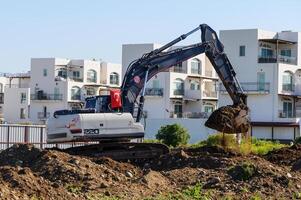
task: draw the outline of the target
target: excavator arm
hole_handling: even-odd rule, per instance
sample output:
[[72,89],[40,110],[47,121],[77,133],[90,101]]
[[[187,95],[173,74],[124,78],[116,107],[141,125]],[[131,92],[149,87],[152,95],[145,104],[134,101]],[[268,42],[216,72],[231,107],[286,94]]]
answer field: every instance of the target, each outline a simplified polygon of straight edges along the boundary
[[[209,127],[220,131],[233,133],[244,132],[249,128],[249,122],[247,117],[248,111],[246,104],[246,97],[236,77],[236,74],[227,56],[224,52],[224,48],[222,44],[219,40],[215,31],[206,24],[201,24],[200,26],[170,42],[158,49],[153,50],[149,53],[145,54],[139,59],[130,64],[126,73],[125,74],[121,89],[122,106],[123,112],[129,112],[133,114],[137,97],[140,95],[140,99],[138,108],[137,121],[141,120],[141,114],[143,110],[145,89],[147,81],[160,72],[166,71],[173,66],[200,54],[205,53],[210,61],[230,96],[233,102],[233,106],[228,106],[220,112],[216,111],[209,118],[206,124]],[[170,51],[165,51],[172,46],[198,30],[201,30],[202,34],[201,33],[202,42],[195,44],[178,48]],[[230,111],[230,115],[226,113]]]

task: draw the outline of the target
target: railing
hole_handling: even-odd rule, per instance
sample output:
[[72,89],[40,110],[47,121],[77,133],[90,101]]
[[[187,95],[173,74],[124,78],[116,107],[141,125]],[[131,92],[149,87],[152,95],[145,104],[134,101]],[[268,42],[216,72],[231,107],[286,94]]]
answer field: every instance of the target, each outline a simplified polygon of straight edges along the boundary
[[163,88],[146,88],[145,91],[145,95],[150,96],[163,96]]
[[281,63],[296,64],[296,59],[295,57],[291,57],[287,56],[278,55],[278,59],[277,61],[277,57],[273,56],[274,57],[269,57],[259,56],[258,59],[258,63],[275,63],[279,62]]
[[15,144],[32,144],[37,148],[50,148],[54,147],[61,148],[67,148],[75,146],[80,146],[94,143],[96,142],[75,143],[71,143],[51,144],[47,144],[46,139],[46,127],[43,125],[27,125],[5,124],[0,124],[0,149],[2,150],[10,147]]
[[208,118],[211,113],[201,112],[170,112],[170,118]]
[[173,91],[173,94],[176,95],[184,95],[184,89],[177,89]]
[[285,92],[294,92],[295,88],[293,84],[282,84],[282,91]]
[[83,78],[73,77],[69,77],[69,80],[77,82],[83,82]]
[[30,87],[28,83],[23,83],[25,84],[6,84],[5,87],[8,88],[29,88]]
[[185,73],[187,73],[186,69],[182,67],[179,67],[175,66],[171,68],[171,72]]
[[191,74],[196,74],[201,75],[201,70],[195,69],[191,69]]
[[3,104],[4,102],[4,93],[0,93],[0,104]]
[[[264,83],[256,82],[243,82],[239,84],[241,85],[241,86],[244,91],[244,92],[248,93],[252,92],[256,92],[261,93],[259,92],[269,93],[270,91],[270,83],[268,82],[262,82]],[[220,84],[220,88],[219,86],[221,92],[226,92],[226,90],[224,86],[222,85],[224,84]]]
[[71,100],[81,100],[81,95],[72,95],[71,98]]
[[217,98],[217,91],[205,91],[207,90],[203,91],[203,97],[216,98]]
[[87,82],[92,83],[96,83],[97,82],[96,78],[87,78]]
[[296,58],[294,57],[285,56],[279,55],[278,59],[279,61],[279,62],[291,64],[296,64]]
[[50,112],[38,112],[37,115],[38,115],[38,119],[46,119],[50,117]]
[[63,94],[49,94],[41,93],[43,94],[36,93],[35,94],[31,94],[31,100],[63,100]]

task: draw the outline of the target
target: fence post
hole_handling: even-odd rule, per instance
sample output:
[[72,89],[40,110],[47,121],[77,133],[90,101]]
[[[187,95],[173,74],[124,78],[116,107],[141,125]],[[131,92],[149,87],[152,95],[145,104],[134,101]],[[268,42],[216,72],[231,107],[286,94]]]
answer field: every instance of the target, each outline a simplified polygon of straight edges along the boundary
[[40,127],[40,148],[43,149],[43,127]]
[[9,144],[10,136],[9,138],[10,134],[10,126],[7,126],[7,148],[9,148]]
[[25,129],[24,136],[24,143],[28,143],[28,137],[29,139],[28,135],[28,131],[29,127],[28,126],[24,126],[24,131]]

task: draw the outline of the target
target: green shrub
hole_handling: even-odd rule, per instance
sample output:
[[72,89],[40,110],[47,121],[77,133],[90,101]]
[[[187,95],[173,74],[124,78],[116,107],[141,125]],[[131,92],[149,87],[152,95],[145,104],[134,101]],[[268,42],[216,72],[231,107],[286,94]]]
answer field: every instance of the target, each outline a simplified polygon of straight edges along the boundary
[[278,141],[272,141],[262,140],[254,138],[252,138],[252,153],[254,153],[260,155],[264,155],[273,150],[279,149],[285,147],[289,146],[287,145],[278,143],[280,142]]
[[294,144],[301,144],[301,137],[297,137],[294,141]]
[[171,125],[162,126],[156,135],[156,139],[160,140],[161,141],[166,145],[175,147],[181,145],[185,145],[187,144],[189,139],[190,139],[190,135],[188,133],[187,129],[186,129],[179,124],[173,124]]

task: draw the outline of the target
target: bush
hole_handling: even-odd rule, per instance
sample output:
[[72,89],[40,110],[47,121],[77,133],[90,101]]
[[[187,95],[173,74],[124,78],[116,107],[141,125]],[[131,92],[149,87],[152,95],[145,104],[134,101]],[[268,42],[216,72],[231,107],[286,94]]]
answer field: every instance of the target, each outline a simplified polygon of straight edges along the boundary
[[166,145],[175,147],[181,145],[185,145],[187,144],[189,139],[190,139],[190,135],[188,133],[187,129],[186,129],[179,124],[173,124],[171,125],[162,126],[156,135],[156,139],[160,140],[161,141]]
[[301,144],[301,137],[297,137],[294,141],[294,144]]
[[231,134],[226,134],[218,133],[220,134],[210,135],[207,140],[207,145],[210,146],[221,146],[232,147],[237,145],[235,144],[237,144],[235,135]]

